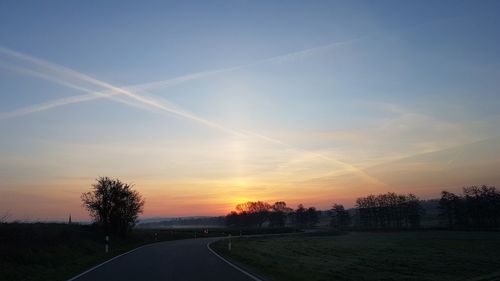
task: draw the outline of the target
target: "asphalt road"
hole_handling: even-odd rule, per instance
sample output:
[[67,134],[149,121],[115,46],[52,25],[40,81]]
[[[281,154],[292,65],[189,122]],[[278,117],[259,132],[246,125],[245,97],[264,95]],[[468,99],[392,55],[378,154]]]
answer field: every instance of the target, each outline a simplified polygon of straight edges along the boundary
[[226,263],[210,251],[207,247],[207,243],[221,238],[204,238],[202,239],[193,239],[162,242],[151,244],[119,257],[80,276],[73,280],[77,281],[94,280],[118,280],[122,281],[133,280],[152,280],[173,281],[182,280],[186,281],[193,280],[242,281],[255,281],[255,280]]

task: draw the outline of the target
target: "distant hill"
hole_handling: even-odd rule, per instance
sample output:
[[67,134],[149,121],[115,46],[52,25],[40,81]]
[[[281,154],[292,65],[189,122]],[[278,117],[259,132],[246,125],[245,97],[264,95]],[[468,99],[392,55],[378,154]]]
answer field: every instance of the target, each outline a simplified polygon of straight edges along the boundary
[[137,225],[138,228],[195,228],[217,228],[225,226],[225,219],[223,216],[217,217],[195,216],[190,217],[164,218],[158,218],[142,219]]
[[[207,216],[192,216],[188,217],[162,217],[142,219],[137,225],[136,228],[151,229],[166,229],[173,228],[171,229],[188,228],[219,228],[226,227],[225,216],[219,216],[213,217]],[[433,227],[438,226],[439,203],[439,199],[431,199],[429,200],[421,200],[420,202],[423,210],[422,221],[422,227]],[[329,210],[320,210],[319,217],[320,221],[319,226],[324,227],[329,227],[331,215]],[[355,219],[357,212],[355,208],[348,209],[349,214]],[[293,223],[287,222],[291,225]]]

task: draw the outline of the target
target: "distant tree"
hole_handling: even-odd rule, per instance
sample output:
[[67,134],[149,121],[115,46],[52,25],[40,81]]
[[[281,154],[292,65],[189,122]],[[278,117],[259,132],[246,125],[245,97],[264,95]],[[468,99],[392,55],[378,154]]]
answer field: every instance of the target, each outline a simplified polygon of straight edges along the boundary
[[459,220],[463,219],[459,210],[458,210],[461,206],[462,200],[463,199],[453,193],[446,191],[441,191],[441,198],[439,202],[439,208],[441,212],[440,216],[445,220],[448,226],[452,226],[457,225]]
[[[406,224],[413,228],[417,228],[420,227],[421,215],[423,211],[422,206],[421,208],[420,202],[416,196],[410,193],[405,197],[402,198],[402,199],[398,204],[399,207],[403,206],[405,207],[403,210],[402,214],[406,214],[406,216],[408,220]],[[400,225],[399,223],[397,227],[401,227],[401,223]]]
[[271,207],[271,211],[269,214],[269,218],[270,226],[275,227],[284,227],[286,222],[286,219],[289,213],[293,212],[293,209],[287,207],[285,202],[281,201],[277,202],[275,202]]
[[361,197],[356,200],[356,206],[359,216],[360,226],[368,228],[391,228],[414,227],[418,227],[420,224],[420,219],[422,211],[419,200],[412,194],[404,195],[400,195],[390,192],[389,193],[376,195],[370,195],[366,197]]
[[231,211],[227,216],[226,214],[226,222],[227,226],[242,226],[241,218],[239,214],[235,211]]
[[309,227],[313,227],[319,223],[319,213],[316,209],[315,207],[309,207],[306,211],[307,222],[307,226]]
[[496,227],[500,225],[500,192],[498,192],[494,186],[481,185],[483,186],[474,186],[464,187],[463,190],[468,219],[474,227]]
[[319,223],[319,212],[315,209],[317,208],[313,207],[306,208],[302,205],[304,204],[299,204],[297,208],[294,213],[294,220],[297,227],[302,227],[300,228],[308,227],[312,227]]
[[243,222],[243,225],[249,226],[254,225],[261,227],[267,221],[269,217],[269,213],[271,209],[271,205],[265,202],[259,201],[254,202],[250,201],[245,203],[239,204],[235,207],[236,211],[240,216]]
[[7,211],[6,213],[5,213],[1,215],[0,216],[0,223],[7,223],[8,219],[9,221],[10,215]]
[[343,205],[339,204],[334,204],[331,210],[330,209],[331,216],[331,220],[330,225],[335,228],[339,229],[343,229],[349,226],[351,222],[351,218],[348,212],[348,211],[345,210]]
[[286,203],[282,201],[277,201],[279,202],[275,202],[271,207],[274,212],[277,212],[288,213],[294,210],[293,209],[288,207],[287,207]]
[[107,177],[100,177],[92,187],[92,191],[88,192],[82,194],[81,198],[83,202],[83,206],[89,211],[90,215],[93,219],[95,224],[102,226],[108,232],[124,235],[131,230],[138,220],[138,215],[143,212],[144,201],[141,196],[137,191],[133,190],[131,185],[123,183],[116,179],[111,179]]
[[471,186],[463,188],[463,195],[456,195],[450,192],[444,191],[441,193],[441,197],[439,204],[441,211],[441,216],[449,227],[463,227],[486,228],[500,227],[500,192],[493,186],[481,185],[483,186]]
[[299,204],[297,208],[294,213],[294,217],[297,227],[306,227],[307,225],[308,220],[306,212],[307,211],[302,204]]

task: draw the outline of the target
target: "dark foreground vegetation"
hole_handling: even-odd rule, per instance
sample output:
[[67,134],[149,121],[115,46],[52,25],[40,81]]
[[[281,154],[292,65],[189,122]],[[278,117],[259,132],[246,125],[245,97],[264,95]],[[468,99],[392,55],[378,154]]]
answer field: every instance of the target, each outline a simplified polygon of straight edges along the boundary
[[88,225],[43,223],[2,223],[0,227],[0,280],[65,280],[82,272],[91,267],[112,257],[141,245],[154,242],[188,238],[207,236],[222,235],[221,232],[212,231],[207,234],[200,231],[188,230],[136,230],[125,238],[118,236],[110,236],[110,251],[106,254],[104,250],[105,244],[104,240],[105,234],[100,230]]
[[297,231],[291,228],[261,229],[216,229],[162,229],[158,230],[150,229],[135,229],[125,237],[118,235],[111,235],[109,253],[105,254],[105,233],[102,229],[89,225],[45,223],[0,223],[0,280],[4,281],[11,280],[66,280],[112,257],[142,245],[156,242],[183,239],[224,236],[231,234],[234,238],[240,235],[283,233]]
[[379,232],[364,232],[313,234],[233,239],[231,252],[227,248],[227,241],[222,241],[212,244],[212,248],[232,260],[258,274],[271,277],[274,281],[325,280],[401,280],[428,281],[457,280],[472,281],[500,280],[500,235],[496,232],[448,231],[411,231]]

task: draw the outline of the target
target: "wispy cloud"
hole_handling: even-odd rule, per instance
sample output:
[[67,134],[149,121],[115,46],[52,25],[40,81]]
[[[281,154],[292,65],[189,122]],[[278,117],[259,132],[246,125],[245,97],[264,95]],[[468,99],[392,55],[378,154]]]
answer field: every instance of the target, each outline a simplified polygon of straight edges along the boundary
[[[17,69],[38,77],[85,92],[89,93],[91,97],[86,97],[82,96],[71,99],[61,100],[31,107],[22,111],[16,111],[5,114],[6,117],[17,116],[23,112],[37,112],[44,109],[53,108],[57,106],[84,101],[94,98],[107,98],[115,101],[132,105],[142,105],[154,110],[162,111],[176,116],[194,121],[210,127],[215,128],[233,134],[240,135],[240,133],[226,127],[183,110],[165,101],[161,102],[151,97],[147,98],[129,89],[118,87],[90,76],[66,67],[2,47],[0,47],[0,52],[25,62],[31,63],[37,67],[42,68],[42,70],[27,70]],[[68,82],[64,79],[74,79],[95,86],[103,88],[110,92],[106,94],[98,91],[93,91],[70,82]],[[128,101],[117,97],[117,95],[128,97]]]
[[[0,53],[40,66],[42,66],[51,72],[56,72],[57,76],[55,77],[40,71],[13,66],[4,67],[14,71],[54,82],[78,90],[89,93],[88,95],[57,99],[13,110],[13,111],[0,113],[0,120],[26,115],[56,108],[62,106],[105,98],[110,99],[120,94],[130,95],[122,92],[141,92],[155,89],[168,87],[205,78],[221,74],[270,63],[281,63],[290,62],[323,52],[332,50],[332,49],[353,43],[360,39],[354,39],[350,40],[338,42],[272,57],[237,66],[199,72],[189,74],[169,79],[120,87],[121,91],[97,81],[91,81],[92,78],[65,67],[59,66],[49,62],[23,54],[7,48],[0,46]],[[102,87],[108,89],[104,91],[92,91],[86,88],[70,83],[63,79],[57,78],[61,76],[67,78],[73,78],[75,77]],[[148,104],[149,102],[133,97],[143,103]],[[115,99],[115,101],[126,103],[123,99]]]
[[[309,55],[316,51],[323,50],[342,44],[347,44],[342,42],[275,57],[263,60],[242,66],[193,74],[168,80],[134,86],[127,88],[118,87],[90,76],[66,67],[2,47],[0,47],[0,52],[4,54],[25,62],[32,64],[42,70],[37,70],[17,68],[15,70],[31,75],[85,92],[89,93],[89,95],[77,96],[53,101],[29,107],[23,109],[0,115],[0,119],[4,119],[45,110],[59,106],[81,102],[99,98],[105,98],[135,106],[138,104],[147,108],[164,112],[202,124],[234,135],[257,138],[262,140],[289,148],[301,153],[312,154],[329,162],[341,165],[345,171],[358,174],[376,184],[382,184],[381,182],[370,176],[360,169],[347,163],[313,152],[298,148],[279,140],[260,134],[248,131],[232,129],[217,123],[201,117],[173,105],[167,101],[162,101],[141,95],[131,88],[142,88],[143,93],[145,88],[157,87],[161,85],[170,85],[192,80],[227,71],[231,71],[236,69],[267,62],[279,62],[296,59],[296,58]],[[87,83],[93,86],[104,88],[106,92],[93,91],[89,89],[67,81],[68,80],[74,80]],[[117,96],[128,97],[127,101]]]

